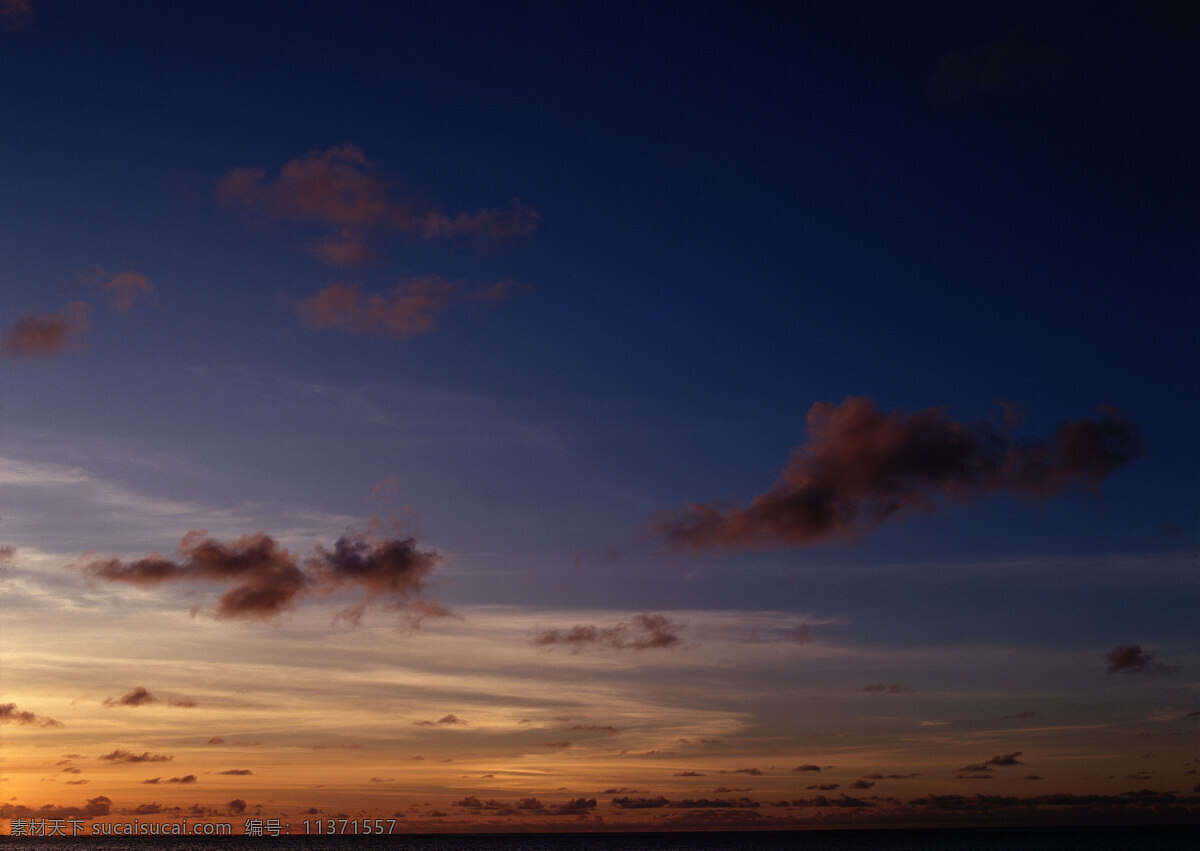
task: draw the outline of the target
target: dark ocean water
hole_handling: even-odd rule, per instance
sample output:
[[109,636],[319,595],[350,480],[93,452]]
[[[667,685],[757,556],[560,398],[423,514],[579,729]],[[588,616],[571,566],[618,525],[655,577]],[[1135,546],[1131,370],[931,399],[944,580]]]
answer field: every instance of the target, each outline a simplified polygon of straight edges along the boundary
[[824,831],[737,831],[674,833],[534,834],[346,836],[307,836],[200,838],[99,838],[84,836],[73,838],[31,838],[0,836],[0,848],[28,846],[47,851],[94,849],[105,851],[300,851],[366,848],[411,851],[626,851],[744,851],[786,849],[814,851],[916,851],[920,849],[972,849],[979,851],[1192,851],[1200,847],[1200,825],[1127,827],[940,829],[901,830],[887,829]]

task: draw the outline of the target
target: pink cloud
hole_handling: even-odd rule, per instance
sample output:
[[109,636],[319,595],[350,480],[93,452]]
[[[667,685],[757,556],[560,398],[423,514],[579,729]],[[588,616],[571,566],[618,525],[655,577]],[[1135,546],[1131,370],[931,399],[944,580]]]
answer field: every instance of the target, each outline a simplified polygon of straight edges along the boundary
[[376,257],[368,242],[374,234],[402,233],[429,240],[463,235],[490,242],[504,242],[527,236],[538,228],[539,212],[515,199],[507,210],[481,210],[472,214],[450,214],[425,201],[401,195],[356,145],[348,143],[321,151],[312,151],[283,165],[274,180],[269,179],[266,168],[236,168],[226,174],[217,184],[216,197],[221,204],[243,209],[266,220],[280,220],[327,229],[327,233],[310,246],[309,251],[321,261],[333,265],[354,265],[370,261]]
[[316,330],[335,329],[354,334],[387,336],[404,339],[431,332],[436,326],[435,315],[457,305],[472,302],[496,302],[508,297],[516,286],[514,282],[502,281],[487,287],[472,290],[459,283],[444,280],[435,276],[400,283],[384,293],[361,293],[359,284],[333,283],[298,304],[298,312],[307,326]]
[[29,23],[33,16],[33,10],[31,0],[0,0],[0,29],[15,31],[23,28]]
[[64,352],[81,348],[81,340],[89,326],[87,305],[81,302],[70,302],[58,313],[24,316],[18,318],[0,340],[0,358],[11,358],[18,359],[55,356]]
[[659,513],[652,525],[674,548],[698,552],[709,550],[805,546],[832,538],[855,539],[890,517],[915,509],[933,509],[935,496],[963,499],[1007,490],[1031,497],[1051,497],[1076,481],[1097,487],[1109,473],[1136,458],[1141,450],[1133,430],[1116,411],[1103,410],[1099,418],[1062,423],[1047,442],[1025,442],[1012,437],[1008,428],[985,422],[961,423],[952,420],[943,408],[930,408],[913,414],[879,411],[868,398],[852,397],[840,405],[817,403],[808,411],[806,443],[794,451],[777,484],[744,507],[714,503],[690,504],[684,510]]

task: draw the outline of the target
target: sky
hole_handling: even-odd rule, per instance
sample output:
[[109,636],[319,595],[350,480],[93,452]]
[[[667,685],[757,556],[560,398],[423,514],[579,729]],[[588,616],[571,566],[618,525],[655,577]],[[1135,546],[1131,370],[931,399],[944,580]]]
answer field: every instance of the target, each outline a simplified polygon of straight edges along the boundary
[[380,3],[0,0],[0,829],[47,818],[83,825],[274,820],[294,833],[328,818],[394,820],[397,831],[605,830],[1198,820],[1200,807],[1200,626],[1197,618],[1200,212],[1200,6],[1195,3]]

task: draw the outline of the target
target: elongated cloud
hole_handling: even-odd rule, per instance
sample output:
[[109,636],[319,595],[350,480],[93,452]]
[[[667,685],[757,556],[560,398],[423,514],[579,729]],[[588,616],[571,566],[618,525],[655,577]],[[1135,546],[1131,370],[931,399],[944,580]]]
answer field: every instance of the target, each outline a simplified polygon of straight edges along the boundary
[[144,752],[140,755],[121,749],[117,749],[107,754],[101,755],[99,759],[115,763],[136,764],[150,762],[165,762],[173,760],[173,756]]
[[48,717],[36,715],[35,713],[25,710],[18,710],[15,703],[0,704],[0,724],[14,724],[26,726],[53,727],[61,727],[66,726],[61,722]]
[[1130,673],[1173,673],[1178,671],[1180,667],[1165,664],[1157,660],[1152,653],[1144,650],[1140,644],[1118,645],[1105,655],[1108,662],[1107,672],[1111,674],[1119,672]]
[[68,303],[59,313],[23,316],[16,320],[0,340],[0,358],[22,359],[51,357],[82,347],[81,341],[89,326],[86,304],[77,301]]
[[334,329],[354,334],[405,339],[431,332],[436,327],[435,316],[455,306],[473,302],[488,303],[503,300],[513,292],[517,285],[511,281],[501,281],[487,287],[471,289],[458,282],[446,281],[436,276],[400,283],[384,293],[362,293],[359,284],[333,283],[296,305],[298,312],[306,325],[317,330]]
[[115,558],[92,561],[85,566],[85,573],[97,578],[151,587],[170,581],[221,583],[231,585],[218,601],[213,613],[220,617],[273,617],[293,607],[298,596],[308,585],[309,579],[297,566],[295,558],[272,538],[264,533],[243,536],[233,542],[225,543],[206,537],[204,531],[190,531],[182,539],[179,546],[180,559],[170,560],[156,554],[131,562],[123,562]]
[[505,242],[528,235],[538,228],[539,212],[515,199],[508,210],[483,210],[473,213],[449,214],[428,202],[398,194],[358,147],[349,143],[320,151],[312,151],[283,165],[274,180],[268,179],[266,168],[234,168],[218,182],[216,197],[222,204],[243,209],[264,219],[286,221],[323,228],[327,232],[309,247],[310,252],[323,262],[334,265],[351,265],[366,262],[375,257],[369,241],[376,234],[400,233],[426,239],[467,236],[491,242]]
[[632,618],[630,623],[619,623],[612,627],[597,627],[593,625],[577,625],[568,630],[548,629],[537,632],[532,639],[533,645],[543,647],[568,646],[574,654],[587,647],[604,647],[619,650],[632,649],[637,651],[674,646],[679,643],[679,626],[663,615],[643,613]]
[[[420,598],[428,574],[443,560],[436,552],[419,549],[413,536],[379,536],[373,526],[362,532],[348,531],[329,549],[318,545],[301,569],[296,556],[279,545],[273,537],[261,532],[226,543],[210,538],[202,531],[190,531],[181,539],[178,556],[171,560],[155,552],[142,559],[123,561],[117,558],[85,559],[81,565],[86,576],[151,588],[170,582],[227,586],[211,611],[216,617],[272,619],[292,609],[307,595],[357,588],[365,592],[364,600],[341,614],[355,624],[372,603],[404,612],[410,624],[416,625],[424,618],[451,614],[435,601]],[[133,692],[120,700],[125,705],[141,705],[125,699],[146,701]]]
[[111,697],[107,698],[103,701],[103,705],[110,706],[129,706],[136,707],[158,702],[158,699],[144,687],[139,686],[115,701]]
[[795,451],[776,485],[744,507],[714,503],[692,504],[682,510],[659,513],[652,525],[676,549],[692,551],[807,546],[833,538],[855,539],[890,517],[917,508],[932,510],[937,496],[963,500],[1004,491],[1040,498],[1052,497],[1074,482],[1098,486],[1108,474],[1136,458],[1141,450],[1133,429],[1115,411],[1105,410],[1095,419],[1062,423],[1047,442],[1030,442],[1013,439],[1008,428],[985,422],[957,423],[940,407],[913,413],[879,411],[867,397],[850,397],[842,405],[813,404],[806,421],[807,442]]

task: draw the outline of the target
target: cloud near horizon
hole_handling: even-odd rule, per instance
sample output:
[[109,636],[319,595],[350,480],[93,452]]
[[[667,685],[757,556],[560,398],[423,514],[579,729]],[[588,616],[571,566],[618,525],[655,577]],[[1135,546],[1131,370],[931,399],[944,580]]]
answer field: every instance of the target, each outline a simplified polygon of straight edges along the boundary
[[937,496],[960,500],[1009,491],[1031,498],[1050,498],[1076,482],[1097,487],[1108,474],[1138,457],[1141,448],[1134,431],[1117,411],[1102,408],[1099,417],[1061,423],[1048,441],[1023,441],[1010,436],[1010,425],[956,422],[940,407],[909,414],[902,411],[882,412],[866,397],[849,397],[843,404],[816,403],[807,414],[807,441],[795,451],[776,484],[745,507],[718,503],[692,503],[681,510],[661,512],[651,522],[655,531],[665,536],[672,549],[694,552],[807,546],[832,539],[855,540],[892,516],[916,509],[933,510]]
[[361,293],[359,283],[348,284],[339,282],[327,286],[297,304],[297,311],[307,327],[317,330],[337,329],[347,333],[371,336],[388,336],[398,339],[406,339],[433,331],[436,326],[435,315],[458,305],[475,302],[494,303],[508,298],[518,285],[509,279],[484,287],[472,289],[462,284],[433,276],[410,281],[402,281],[384,293]]
[[427,240],[464,236],[498,244],[529,235],[537,229],[540,213],[514,198],[508,210],[481,210],[474,213],[450,214],[425,201],[397,194],[389,181],[379,174],[360,148],[350,142],[323,150],[314,150],[284,164],[273,182],[267,178],[266,168],[236,168],[221,177],[215,194],[219,203],[243,209],[266,220],[279,220],[325,228],[326,232],[307,248],[318,260],[331,265],[354,265],[371,261],[376,255],[369,245],[372,235],[400,233]]
[[153,552],[144,559],[125,561],[115,558],[81,558],[82,571],[89,577],[153,588],[165,582],[203,583],[228,586],[209,613],[219,618],[247,618],[272,619],[293,609],[305,595],[333,593],[351,587],[365,591],[364,601],[342,612],[340,616],[357,625],[368,606],[375,603],[403,612],[409,625],[416,626],[424,618],[451,614],[436,601],[420,599],[427,576],[443,559],[437,552],[420,550],[412,536],[387,537],[376,534],[375,522],[364,531],[347,530],[329,550],[318,544],[302,569],[296,557],[263,531],[227,543],[207,537],[205,531],[189,531],[180,541],[178,559],[171,560]]

